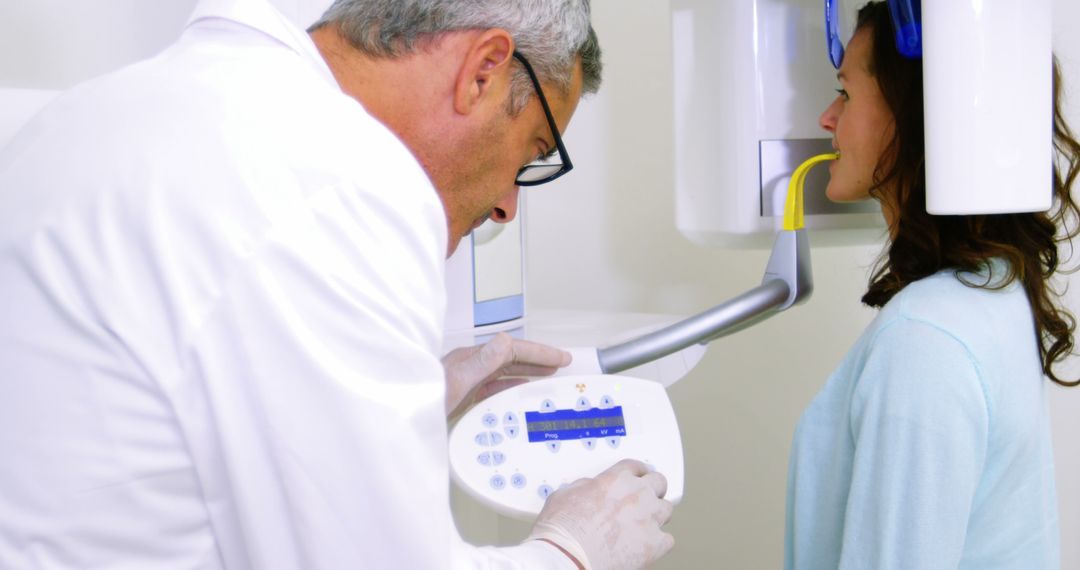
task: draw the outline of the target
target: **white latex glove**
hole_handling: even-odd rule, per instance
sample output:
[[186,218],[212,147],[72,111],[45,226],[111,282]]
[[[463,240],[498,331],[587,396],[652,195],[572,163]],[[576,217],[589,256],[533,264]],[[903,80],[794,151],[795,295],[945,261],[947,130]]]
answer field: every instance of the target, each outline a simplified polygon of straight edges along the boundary
[[505,333],[499,333],[484,345],[459,348],[448,353],[442,359],[446,377],[446,409],[448,418],[466,410],[473,404],[503,390],[527,382],[521,378],[502,378],[506,376],[544,376],[553,374],[558,368],[570,365],[571,357],[568,352],[542,344],[516,339]]
[[528,538],[552,542],[577,560],[586,570],[635,569],[646,567],[667,553],[674,546],[674,538],[660,528],[671,518],[673,504],[661,498],[666,492],[667,482],[663,475],[650,469],[640,461],[624,459],[592,479],[581,479],[554,493],[548,498]]

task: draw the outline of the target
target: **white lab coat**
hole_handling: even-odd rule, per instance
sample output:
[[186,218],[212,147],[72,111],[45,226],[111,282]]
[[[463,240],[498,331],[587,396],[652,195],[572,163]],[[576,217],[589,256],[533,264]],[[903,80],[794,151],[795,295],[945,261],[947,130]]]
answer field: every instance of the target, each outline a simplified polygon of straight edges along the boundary
[[158,57],[82,85],[59,97],[0,153],[0,568],[271,568],[275,569],[508,567],[568,564],[566,558],[541,542],[511,549],[478,549],[461,543],[449,510],[443,371],[438,358],[445,297],[442,278],[447,236],[445,211],[424,172],[402,143],[340,90],[309,38],[261,0],[208,0],[200,4],[181,40]]

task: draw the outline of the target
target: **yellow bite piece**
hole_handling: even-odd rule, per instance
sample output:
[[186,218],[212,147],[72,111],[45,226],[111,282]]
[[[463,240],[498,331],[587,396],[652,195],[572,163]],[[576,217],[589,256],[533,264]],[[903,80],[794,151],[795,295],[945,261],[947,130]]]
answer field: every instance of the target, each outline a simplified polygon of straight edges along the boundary
[[839,153],[829,153],[814,156],[802,163],[791,176],[788,187],[784,217],[784,230],[796,230],[804,227],[804,211],[803,198],[805,179],[811,168],[822,162],[839,159]]

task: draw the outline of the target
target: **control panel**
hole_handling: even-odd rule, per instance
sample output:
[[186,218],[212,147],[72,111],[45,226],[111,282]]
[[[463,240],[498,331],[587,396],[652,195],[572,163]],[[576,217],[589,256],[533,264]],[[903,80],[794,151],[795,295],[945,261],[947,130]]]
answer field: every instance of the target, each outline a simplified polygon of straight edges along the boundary
[[668,483],[667,499],[677,503],[683,495],[683,458],[681,440],[673,409],[663,386],[656,382],[618,375],[556,376],[537,380],[503,391],[476,405],[460,419],[450,434],[450,468],[455,482],[476,499],[499,513],[528,521],[538,514],[549,495],[563,486],[583,477],[593,477],[623,458],[639,459],[666,476]]

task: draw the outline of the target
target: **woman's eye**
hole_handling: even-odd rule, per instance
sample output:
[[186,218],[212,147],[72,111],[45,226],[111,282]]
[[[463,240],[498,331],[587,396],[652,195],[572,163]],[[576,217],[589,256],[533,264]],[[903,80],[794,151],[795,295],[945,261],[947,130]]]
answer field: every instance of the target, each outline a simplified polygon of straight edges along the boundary
[[839,95],[839,96],[843,98],[844,102],[849,100],[849,96],[846,90],[844,89],[836,89],[836,91]]

